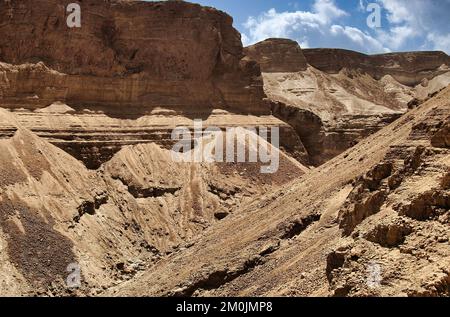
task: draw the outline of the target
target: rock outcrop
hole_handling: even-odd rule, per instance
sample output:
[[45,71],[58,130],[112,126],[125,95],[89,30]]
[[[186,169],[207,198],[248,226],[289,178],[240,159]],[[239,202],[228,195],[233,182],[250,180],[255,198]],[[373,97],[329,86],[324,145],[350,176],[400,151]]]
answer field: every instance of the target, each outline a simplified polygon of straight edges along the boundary
[[[297,161],[307,162],[307,153],[299,138],[290,126],[270,114],[270,105],[265,99],[259,66],[244,55],[239,33],[232,26],[232,19],[223,12],[180,1],[154,2],[128,1],[81,1],[81,28],[68,28],[66,24],[66,6],[71,2],[61,0],[39,1],[0,1],[0,153],[0,295],[96,295],[102,290],[122,282],[170,254],[189,247],[202,231],[232,215],[237,208],[263,193],[283,185],[309,170]],[[194,162],[177,162],[172,158],[173,130],[177,127],[194,128],[195,119],[202,119],[203,130],[209,127],[243,129],[280,128],[280,149],[272,149],[280,158],[278,171],[272,174],[261,174],[262,163]],[[70,267],[81,270],[82,285],[75,289],[68,288],[66,282]],[[212,143],[209,135],[192,136],[194,145]],[[269,141],[254,135],[259,145]]]
[[[223,219],[223,214],[231,216],[239,206],[251,200],[255,196],[287,183],[308,170],[293,159],[280,152],[279,170],[273,174],[259,174],[260,163],[243,164],[225,163],[192,163],[174,162],[170,152],[153,143],[125,146],[96,171],[89,170],[80,161],[29,131],[18,122],[15,115],[0,109],[0,122],[6,121],[17,129],[12,137],[0,139],[0,244],[2,251],[0,255],[0,294],[5,295],[41,295],[96,294],[101,290],[128,279],[151,264],[180,249],[185,248],[204,230]],[[76,291],[68,290],[65,283],[68,265],[75,265],[82,271],[82,286]]]
[[292,40],[274,38],[272,39],[268,39],[251,46],[245,48],[245,54],[258,62],[260,65],[262,72],[294,72],[307,70],[307,61],[298,43]]
[[[80,1],[82,28],[68,28],[66,22],[68,0],[0,1],[0,296],[102,296],[106,295],[225,296],[271,295],[338,296],[408,295],[449,296],[449,223],[450,153],[449,147],[450,93],[448,72],[441,66],[433,79],[427,75],[441,59],[432,57],[428,69],[408,68],[410,56],[397,58],[405,71],[390,65],[389,58],[379,64],[397,70],[382,77],[355,66],[323,71],[305,63],[305,57],[296,42],[274,39],[248,49],[247,53],[262,62],[262,68],[245,52],[230,17],[221,11],[181,1]],[[183,142],[192,147],[190,161],[174,160],[172,131],[183,125],[192,138]],[[227,148],[244,155],[244,162],[211,159],[221,151],[220,141],[228,141]],[[218,132],[191,134],[197,123],[202,118],[203,128],[233,129],[236,138],[229,140]],[[271,146],[259,131],[278,126],[281,147]],[[418,87],[411,88],[397,81],[412,82],[416,71],[423,79]],[[277,167],[269,173],[262,172],[271,162]],[[256,162],[248,150],[259,148]],[[272,153],[268,163],[263,150]],[[403,115],[411,99],[410,112]]]
[[448,296],[450,288],[449,209],[449,183],[450,153],[448,148],[434,147],[430,140],[450,118],[450,87],[441,93],[338,157],[313,170],[294,183],[246,206],[240,217],[233,216],[203,235],[194,246],[154,265],[149,271],[125,284],[106,291],[107,295],[144,295],[154,295],[233,296]]
[[[244,55],[239,33],[232,26],[232,18],[221,11],[180,1],[158,2],[126,1],[85,1],[80,5],[82,22],[80,28],[69,28],[66,23],[68,1],[30,1],[0,2],[0,17],[2,24],[0,35],[0,106],[15,112],[21,124],[83,162],[89,169],[97,169],[124,146],[155,142],[166,148],[172,146],[171,131],[180,125],[192,128],[194,119],[210,119],[204,127],[214,125],[224,129],[230,126],[279,126],[282,136],[281,147],[304,164],[308,163],[306,150],[289,125],[270,116],[270,105],[265,99],[259,66]],[[10,137],[14,131],[10,125],[0,126],[0,137]]]

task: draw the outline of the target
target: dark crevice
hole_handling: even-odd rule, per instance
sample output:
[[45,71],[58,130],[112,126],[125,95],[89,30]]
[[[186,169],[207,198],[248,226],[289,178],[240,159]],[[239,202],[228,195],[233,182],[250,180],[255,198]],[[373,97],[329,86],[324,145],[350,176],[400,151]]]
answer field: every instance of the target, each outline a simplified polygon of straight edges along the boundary
[[280,238],[284,240],[291,239],[299,235],[300,234],[313,223],[319,221],[321,216],[318,214],[311,214],[307,216],[302,218],[298,218],[291,221],[280,226],[279,225],[279,229],[281,232]]
[[74,217],[74,222],[78,223],[83,215],[87,214],[92,215],[94,215],[99,208],[103,205],[107,203],[108,199],[109,198],[107,193],[102,193],[98,195],[92,200],[89,200],[85,201],[77,208],[78,212],[78,215]]
[[156,187],[142,188],[137,186],[131,185],[132,186],[128,186],[128,191],[136,198],[155,198],[165,196],[166,194],[170,194],[173,195],[177,193],[181,188],[182,187],[169,188],[171,187],[164,188],[166,187]]
[[241,268],[234,271],[230,271],[227,269],[216,271],[210,273],[205,277],[198,280],[192,284],[179,290],[169,294],[169,296],[176,297],[189,297],[193,296],[196,291],[201,290],[210,290],[217,289],[222,286],[226,284],[231,282],[242,275],[246,274],[252,270],[259,265],[263,264],[264,262],[263,258],[259,256],[254,257],[245,261]]

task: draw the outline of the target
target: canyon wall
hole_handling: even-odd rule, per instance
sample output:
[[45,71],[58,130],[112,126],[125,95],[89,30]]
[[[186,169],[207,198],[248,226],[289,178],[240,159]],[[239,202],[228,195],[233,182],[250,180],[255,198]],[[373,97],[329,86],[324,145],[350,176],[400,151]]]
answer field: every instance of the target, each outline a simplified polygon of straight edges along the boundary
[[423,79],[431,79],[439,75],[449,71],[450,63],[450,57],[443,52],[435,51],[428,51],[397,53],[393,53],[374,55],[368,55],[352,51],[341,49],[304,49],[303,53],[310,65],[318,69],[328,73],[337,73],[344,68],[357,69],[369,74],[376,79],[381,79],[383,76],[390,75],[400,83],[404,85],[413,86],[420,84]]
[[133,296],[239,296],[281,296],[386,297],[390,296],[407,297],[448,297],[450,293],[450,233],[449,229],[450,215],[450,149],[445,143],[433,144],[432,140],[448,133],[445,127],[450,115],[450,87],[436,96],[340,156],[315,169],[296,181],[243,207],[244,212],[238,217],[231,217],[202,236],[193,247],[171,255],[167,260],[157,263],[148,271],[127,283],[106,291],[106,295]]
[[[42,62],[39,68],[12,70],[13,74],[3,73],[2,77],[20,93],[39,97],[44,104],[53,101],[65,101],[73,103],[106,105],[110,107],[127,104],[138,107],[149,107],[168,106],[185,112],[218,108],[247,113],[268,113],[268,107],[262,102],[263,93],[258,66],[244,57],[239,33],[233,28],[231,16],[217,10],[179,1],[161,2],[117,1],[82,1],[81,6],[81,27],[69,28],[66,23],[68,1],[60,0],[28,0],[24,1],[1,1],[0,6],[0,18],[2,25],[0,32],[0,61],[16,65],[28,63],[35,64]],[[14,82],[18,75],[20,83]],[[45,71],[44,64],[51,71]]]
[[422,99],[448,85],[449,65],[449,57],[443,52],[418,52],[375,55],[371,56],[352,51],[336,49],[301,49],[297,42],[283,39],[269,39],[245,48],[245,52],[261,64],[265,91],[270,100],[273,114],[293,127],[302,141],[309,155],[309,163],[316,166],[324,163],[395,120],[408,110],[407,104],[416,99]]
[[[260,69],[257,63],[244,55],[239,33],[232,26],[232,19],[224,13],[214,9],[179,1],[150,2],[130,1],[81,1],[81,28],[68,28],[66,22],[68,1],[0,1],[0,186],[0,295],[97,295],[104,289],[123,282],[170,254],[191,246],[201,232],[228,217],[242,204],[309,171],[296,160],[307,162],[306,150],[292,127],[271,115],[270,104],[265,100]],[[202,119],[203,127],[236,128],[280,127],[281,149],[278,173],[260,174],[262,164],[175,162],[170,150],[175,142],[170,134],[177,127],[193,128],[195,119]],[[76,290],[67,290],[65,282],[69,264],[77,264],[82,272],[82,286]],[[212,141],[203,135],[194,141],[206,144]]]
[[[193,127],[193,119],[210,120],[205,124],[205,128],[213,124],[221,128],[232,126],[279,126],[282,136],[281,147],[305,164],[307,154],[301,142],[289,125],[271,116],[270,104],[266,101],[259,64],[244,55],[240,34],[232,27],[232,17],[215,9],[180,1],[149,2],[135,1],[84,1],[80,3],[82,27],[68,28],[66,21],[68,15],[66,8],[70,1],[57,0],[47,1],[0,1],[0,106],[14,112],[21,124],[83,162],[91,169],[97,169],[124,146],[155,142],[166,148],[172,146],[171,131],[178,125]],[[0,137],[10,137],[14,130],[8,125],[0,126]]]

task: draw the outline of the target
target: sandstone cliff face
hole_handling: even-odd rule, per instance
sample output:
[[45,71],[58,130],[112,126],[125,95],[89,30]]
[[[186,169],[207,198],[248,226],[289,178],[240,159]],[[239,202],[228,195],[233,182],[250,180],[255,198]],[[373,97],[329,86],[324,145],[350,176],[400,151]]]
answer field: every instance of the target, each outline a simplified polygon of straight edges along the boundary
[[[306,150],[288,125],[270,116],[270,106],[265,100],[259,66],[244,55],[239,33],[232,26],[232,18],[217,10],[179,1],[161,2],[117,1],[86,1],[81,4],[81,28],[69,28],[66,23],[66,6],[70,1],[49,1],[13,1],[0,3],[0,17],[3,22],[0,34],[0,105],[17,113],[19,122],[42,137],[83,161],[88,168],[96,169],[109,160],[122,146],[154,142],[164,147],[171,147],[170,131],[178,125],[192,127],[194,119],[213,117],[211,124],[223,128],[231,126],[279,125],[283,136],[281,146],[305,164]],[[0,136],[10,137],[12,129],[7,125],[0,127]]]
[[344,68],[353,69],[358,69],[369,74],[375,78],[380,80],[383,76],[390,75],[403,85],[414,86],[420,83],[424,79],[431,79],[441,74],[449,71],[450,63],[450,57],[443,52],[431,51],[433,52],[418,52],[396,53],[374,55],[370,56],[357,52],[339,49],[304,49],[303,52],[309,64],[322,71],[329,73],[337,73]]
[[351,51],[327,49],[312,49],[302,50],[295,41],[270,39],[246,48],[246,53],[262,65],[265,92],[272,102],[272,111],[275,116],[288,123],[296,130],[309,155],[309,163],[316,166],[324,163],[395,120],[403,113],[407,111],[407,105],[413,98],[422,99],[448,85],[448,56],[440,52],[421,52],[389,54],[370,56]]
[[307,66],[307,62],[299,45],[294,41],[287,39],[280,39],[275,38],[271,39],[268,39],[251,46],[245,48],[245,54],[258,62],[260,65],[262,72],[294,72],[306,70]]
[[81,5],[81,28],[69,28],[66,23],[66,8],[70,1],[59,0],[47,1],[28,1],[2,1],[0,5],[0,18],[2,25],[0,32],[0,61],[12,64],[36,63],[41,62],[50,69],[59,73],[47,72],[42,64],[38,69],[18,69],[20,82],[15,84],[15,74],[2,74],[11,85],[18,85],[17,90],[42,98],[45,103],[51,101],[65,101],[84,104],[107,103],[109,107],[126,102],[132,105],[145,107],[170,106],[188,112],[208,108],[229,108],[240,112],[267,113],[268,109],[262,102],[263,93],[257,65],[244,58],[239,34],[232,26],[232,19],[223,12],[179,1],[168,2],[110,1],[84,1]]

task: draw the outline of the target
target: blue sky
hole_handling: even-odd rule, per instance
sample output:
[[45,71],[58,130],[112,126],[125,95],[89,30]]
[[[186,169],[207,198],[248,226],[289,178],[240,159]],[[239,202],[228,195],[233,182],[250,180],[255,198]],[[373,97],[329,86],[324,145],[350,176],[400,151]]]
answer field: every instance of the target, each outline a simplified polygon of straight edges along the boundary
[[[269,37],[282,37],[294,39],[300,43],[302,47],[333,47],[350,49],[368,53],[380,53],[394,51],[441,50],[450,54],[450,0],[284,0],[191,0],[202,5],[212,6],[228,13],[234,18],[234,25],[242,34],[242,38],[245,45],[249,45]],[[368,27],[367,18],[373,11],[368,12],[367,7],[371,4],[380,7],[381,23],[379,27]]]

